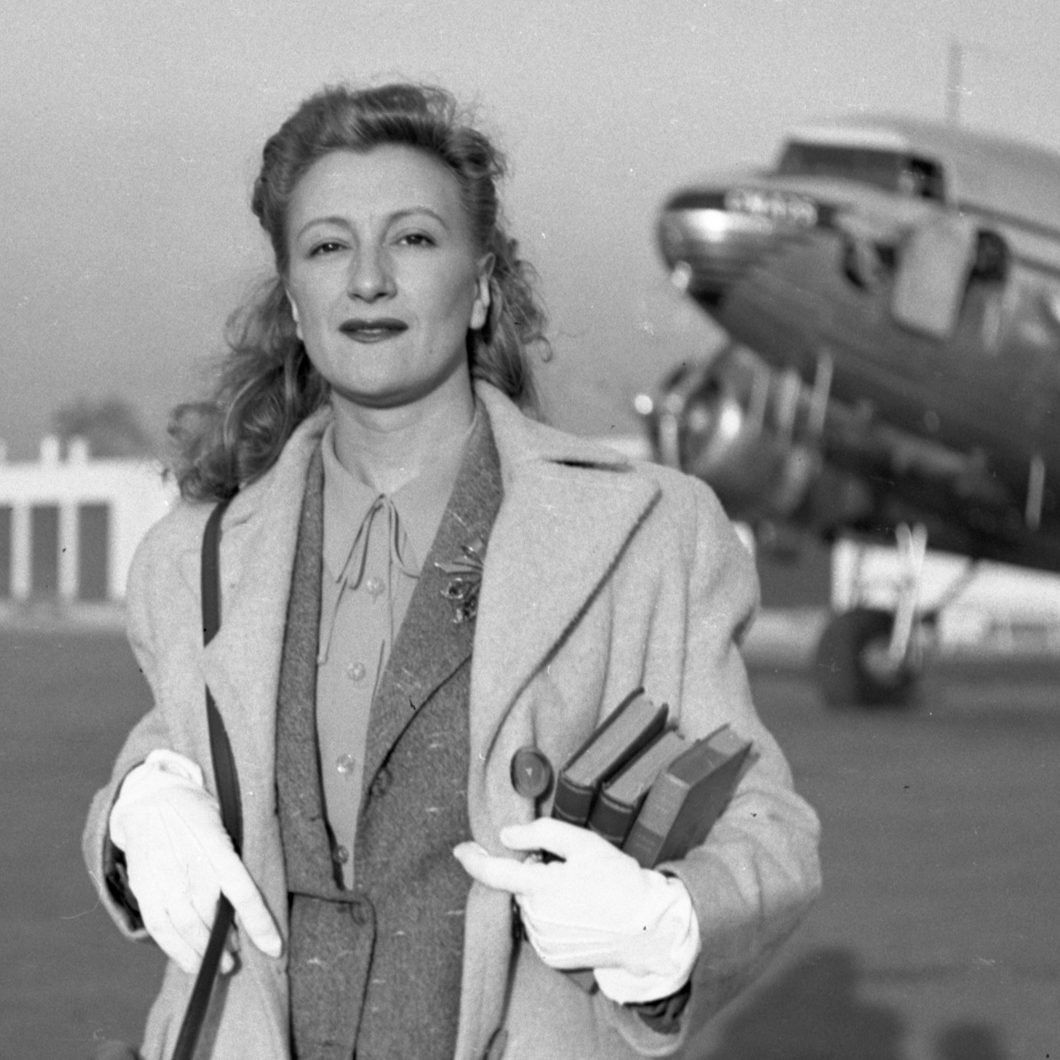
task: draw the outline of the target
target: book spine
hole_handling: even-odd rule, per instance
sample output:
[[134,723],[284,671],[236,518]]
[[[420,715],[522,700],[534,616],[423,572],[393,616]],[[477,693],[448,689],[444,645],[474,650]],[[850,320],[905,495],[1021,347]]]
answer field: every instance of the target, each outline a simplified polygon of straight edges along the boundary
[[557,781],[551,817],[578,826],[585,826],[588,822],[596,789],[592,787],[585,787],[572,783],[566,773],[561,773]]
[[594,805],[588,821],[589,828],[614,845],[621,847],[631,827],[638,808],[638,804],[630,805],[611,798],[606,790],[601,792]]
[[622,846],[623,851],[635,859],[642,867],[653,868],[673,822],[676,818],[688,793],[688,785],[671,774],[663,773],[654,783]]

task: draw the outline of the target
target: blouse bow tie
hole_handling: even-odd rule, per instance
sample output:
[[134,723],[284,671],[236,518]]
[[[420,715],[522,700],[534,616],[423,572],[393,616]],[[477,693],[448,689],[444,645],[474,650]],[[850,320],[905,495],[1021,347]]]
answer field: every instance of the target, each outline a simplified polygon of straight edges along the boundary
[[[397,569],[409,577],[418,579],[420,571],[410,550],[410,542],[392,499],[381,493],[369,507],[355,536],[342,570],[337,580],[341,586],[330,612],[322,620],[318,664],[327,660],[332,635],[342,596],[345,591],[362,586],[374,599],[385,591],[392,600],[393,591],[392,582]],[[384,569],[385,581],[377,577],[366,577],[369,539],[376,521],[386,518],[385,534],[388,545],[388,561]],[[389,643],[393,643],[396,631],[393,627],[393,611],[390,612],[391,625]]]

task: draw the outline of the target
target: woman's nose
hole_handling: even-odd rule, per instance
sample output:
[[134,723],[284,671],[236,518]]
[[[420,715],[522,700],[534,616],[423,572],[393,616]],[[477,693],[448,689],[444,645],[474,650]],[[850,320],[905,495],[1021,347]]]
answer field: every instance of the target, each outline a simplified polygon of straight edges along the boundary
[[386,254],[382,248],[362,247],[359,253],[354,255],[351,262],[347,288],[350,296],[371,302],[394,292],[394,280]]

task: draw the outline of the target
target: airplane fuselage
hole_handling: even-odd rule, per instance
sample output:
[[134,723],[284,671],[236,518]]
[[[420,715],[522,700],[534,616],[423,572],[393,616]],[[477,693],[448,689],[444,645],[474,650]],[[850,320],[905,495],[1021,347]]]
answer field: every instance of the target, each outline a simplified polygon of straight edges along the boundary
[[[1060,323],[1051,312],[1060,309],[1060,234],[1054,246],[1055,269],[1014,260],[1006,283],[970,281],[955,330],[944,338],[920,334],[896,322],[889,305],[894,281],[884,273],[861,288],[844,274],[843,259],[850,252],[847,234],[819,222],[813,229],[792,238],[781,237],[743,281],[737,280],[717,306],[704,306],[729,333],[773,362],[812,374],[819,355],[830,350],[842,354],[833,381],[833,394],[843,399],[870,403],[880,415],[906,430],[928,433],[947,445],[983,447],[1001,461],[1024,468],[1029,451],[1039,450],[1060,471],[1060,428],[1053,415],[1060,407]],[[782,195],[786,185],[802,195],[813,194],[812,184],[777,180],[771,186]],[[898,230],[892,243],[879,245],[894,250],[903,234]],[[945,208],[928,206],[922,215]]]
[[[868,127],[840,127],[793,138],[775,169],[706,183],[673,196],[660,219],[660,242],[674,278],[738,343],[754,351],[775,370],[797,373],[809,389],[919,443],[965,457],[987,490],[994,483],[1033,527],[1060,537],[1060,158],[947,129],[881,121]],[[1034,564],[1055,567],[1060,557],[1048,549]],[[853,459],[852,470],[864,474],[868,465]]]

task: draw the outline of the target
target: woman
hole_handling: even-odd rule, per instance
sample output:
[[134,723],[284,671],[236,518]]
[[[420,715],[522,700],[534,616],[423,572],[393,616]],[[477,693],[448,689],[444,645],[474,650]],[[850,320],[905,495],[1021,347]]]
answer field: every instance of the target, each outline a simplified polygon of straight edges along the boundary
[[[238,328],[214,404],[180,420],[182,502],[148,534],[132,567],[128,596],[130,638],[156,701],[131,734],[89,817],[84,851],[112,916],[129,936],[152,936],[171,959],[147,1028],[145,1056],[167,1056],[203,949],[219,888],[237,908],[239,953],[228,956],[206,1036],[215,1058],[581,1058],[676,1054],[711,1014],[748,982],[800,918],[818,888],[816,816],[794,792],[785,759],[754,713],[736,644],[756,603],[752,566],[708,489],[693,480],[549,429],[518,410],[533,403],[526,350],[542,338],[543,316],[497,209],[502,157],[439,90],[397,84],[367,91],[331,88],[307,100],[267,143],[252,206],[273,244],[278,277]],[[693,739],[725,723],[754,741],[759,756],[706,842],[660,872],[646,870],[590,832],[549,819],[549,794],[522,782],[513,761],[558,768],[629,691],[643,684]],[[245,836],[241,862],[224,837],[212,794],[202,681],[211,687],[233,745],[242,791]],[[197,576],[201,535],[213,501],[231,496],[221,544],[223,618],[220,633],[203,651]],[[587,993],[560,969],[590,965],[600,989]]]

